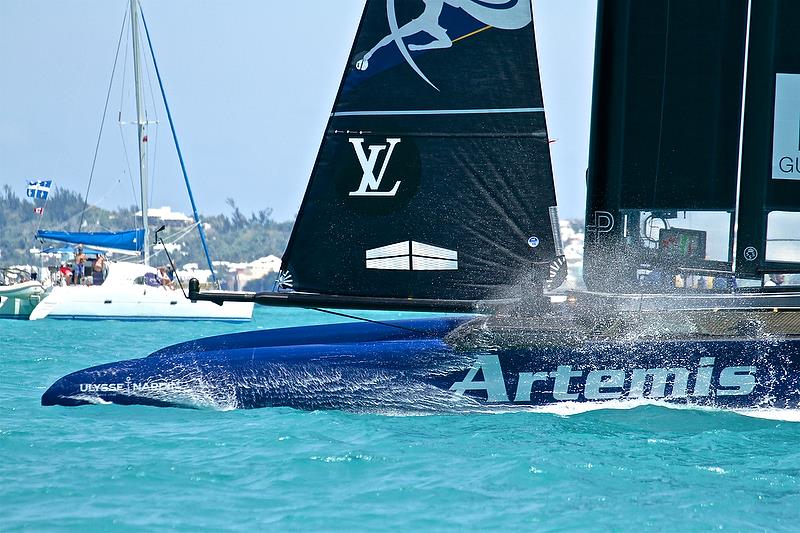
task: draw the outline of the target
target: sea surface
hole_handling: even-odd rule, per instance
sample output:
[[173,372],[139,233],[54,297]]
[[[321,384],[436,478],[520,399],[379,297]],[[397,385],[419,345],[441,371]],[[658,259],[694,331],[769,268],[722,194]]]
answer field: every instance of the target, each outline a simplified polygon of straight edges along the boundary
[[[252,324],[146,322],[0,321],[0,531],[287,531],[438,530],[507,531],[800,531],[800,425],[785,414],[763,413],[772,419],[711,410],[676,409],[653,405],[577,411],[566,406],[548,411],[489,414],[411,416],[265,409],[246,411],[220,411],[98,405],[75,408],[40,407],[40,395],[63,374],[101,363],[144,356],[161,347],[201,336],[254,329],[343,321],[314,311],[258,309]],[[400,318],[400,314],[368,313],[369,317]]]

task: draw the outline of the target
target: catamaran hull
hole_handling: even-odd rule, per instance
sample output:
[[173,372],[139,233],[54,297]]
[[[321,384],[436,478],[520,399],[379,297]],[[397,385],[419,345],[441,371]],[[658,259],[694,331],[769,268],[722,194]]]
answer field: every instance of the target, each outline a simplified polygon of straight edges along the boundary
[[39,296],[45,292],[43,286],[37,281],[29,281],[6,286],[0,286],[0,297],[4,297],[20,299],[27,299]]
[[27,319],[41,300],[44,289],[42,285],[37,281],[29,281],[8,286],[0,286],[0,318],[4,318]]
[[20,319],[27,320],[40,300],[38,297],[25,298],[23,299],[0,296],[0,319]]
[[592,342],[570,346],[534,342],[527,346],[454,349],[444,338],[467,319],[448,318],[394,322],[394,328],[376,324],[353,324],[304,327],[212,337],[168,347],[145,358],[107,364],[73,373],[57,381],[42,397],[42,404],[71,406],[98,403],[228,409],[239,408],[288,407],[306,410],[396,411],[455,412],[545,405],[566,402],[584,402],[657,400],[673,403],[731,408],[794,408],[800,404],[800,340],[699,340],[630,342]]
[[30,315],[30,320],[51,319],[118,320],[195,320],[248,321],[252,318],[253,304],[245,302],[229,302],[219,305],[209,302],[196,302],[187,300],[180,291],[159,287],[112,285],[98,287],[90,286],[58,286],[50,289],[36,308]]

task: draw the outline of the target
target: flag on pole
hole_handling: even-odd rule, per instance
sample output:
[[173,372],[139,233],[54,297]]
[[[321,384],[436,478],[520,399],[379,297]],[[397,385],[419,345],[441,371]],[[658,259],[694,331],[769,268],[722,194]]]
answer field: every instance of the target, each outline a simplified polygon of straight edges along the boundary
[[43,213],[44,208],[42,207],[38,207],[34,208],[34,213],[38,215],[42,215]]
[[52,180],[41,180],[37,181],[28,181],[27,191],[27,197],[32,198],[47,199],[52,184]]

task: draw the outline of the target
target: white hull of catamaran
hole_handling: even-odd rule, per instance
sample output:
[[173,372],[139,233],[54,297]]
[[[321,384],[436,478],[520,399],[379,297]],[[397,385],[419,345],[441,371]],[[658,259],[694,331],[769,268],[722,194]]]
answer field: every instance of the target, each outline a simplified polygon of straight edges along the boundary
[[246,321],[252,319],[253,303],[226,303],[220,306],[209,302],[193,302],[185,298],[182,292],[165,287],[140,286],[58,286],[51,289],[45,294],[43,299],[30,315],[30,320],[49,318],[54,319],[69,319],[164,320],[203,320]]
[[15,319],[28,319],[28,318],[39,302],[39,296],[32,296],[29,298],[12,298],[0,296],[0,319],[6,319],[10,318]]
[[33,296],[41,295],[45,290],[39,281],[28,281],[26,282],[4,286],[0,286],[0,297],[3,297],[19,299],[28,299]]
[[40,301],[45,290],[39,281],[29,281],[8,286],[0,286],[0,318],[8,318],[27,319],[37,305]]

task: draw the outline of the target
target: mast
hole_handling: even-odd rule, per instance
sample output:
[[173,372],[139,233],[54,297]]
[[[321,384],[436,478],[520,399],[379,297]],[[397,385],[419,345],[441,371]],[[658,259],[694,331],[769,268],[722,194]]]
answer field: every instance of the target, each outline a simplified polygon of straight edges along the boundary
[[144,231],[143,260],[145,265],[149,265],[150,261],[149,244],[148,212],[147,159],[147,123],[142,92],[140,50],[138,25],[139,15],[139,7],[138,0],[130,0],[131,25],[133,49],[136,106],[137,112],[137,120],[139,159],[140,187],[141,191],[142,222]]
[[178,157],[193,212],[193,216],[197,226],[202,245],[213,282],[214,286],[219,288],[219,282],[215,272],[208,247],[204,229],[200,219],[187,172],[186,167],[178,139],[173,120],[160,73],[156,59],[145,16],[142,11],[141,17],[148,46],[159,86],[160,91],[166,112],[172,136]]
[[744,150],[745,120],[745,115],[747,99],[748,66],[749,59],[750,37],[752,10],[752,0],[748,0],[746,31],[744,50],[744,58],[742,82],[741,111],[737,160],[737,169],[736,192],[735,206],[733,216],[733,224],[731,254],[732,260],[731,271],[736,274],[737,270],[739,241],[738,233],[739,224],[742,182],[742,162]]

